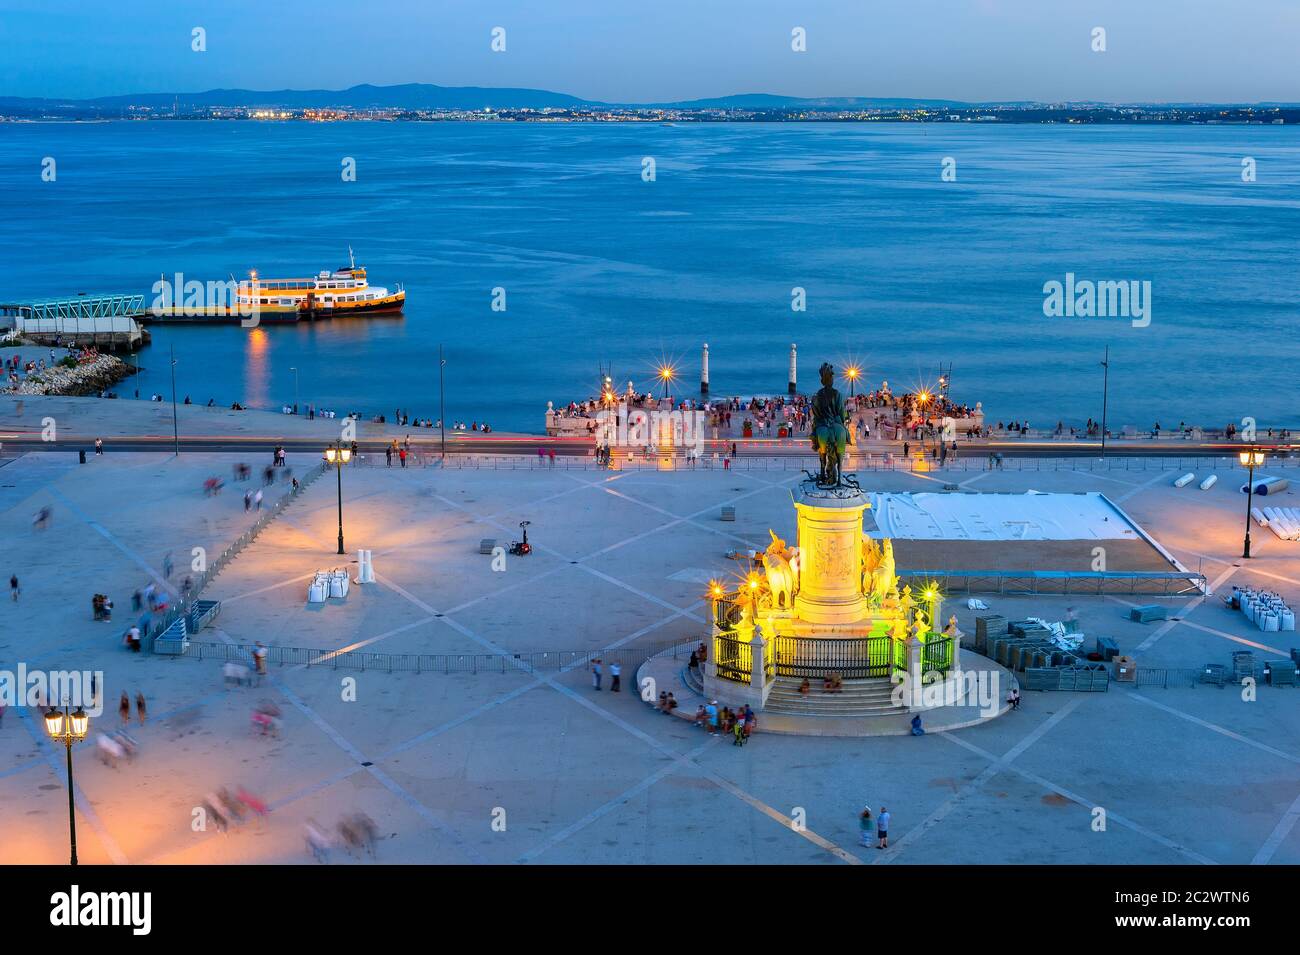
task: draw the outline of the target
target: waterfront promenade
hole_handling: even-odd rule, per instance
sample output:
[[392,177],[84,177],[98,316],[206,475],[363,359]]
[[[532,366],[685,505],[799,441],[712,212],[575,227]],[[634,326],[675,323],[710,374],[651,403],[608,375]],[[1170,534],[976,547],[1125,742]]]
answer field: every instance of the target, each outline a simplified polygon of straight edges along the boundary
[[[140,400],[0,395],[0,444],[12,450],[48,450],[49,443],[42,438],[43,419],[55,419],[58,445],[73,451],[90,448],[99,437],[118,450],[172,449],[173,415],[171,403]],[[265,450],[278,445],[308,453],[339,439],[347,419],[315,418],[264,411],[182,404],[177,406],[179,441],[183,449],[216,451]],[[947,458],[982,460],[999,453],[1005,458],[1026,457],[1092,458],[1101,455],[1101,442],[1033,431],[1023,435],[996,432],[988,438],[958,437],[958,449]],[[536,433],[454,431],[446,430],[446,453],[482,455],[505,454],[536,455],[539,446],[562,456],[591,456],[595,442],[589,437],[549,437]],[[1232,458],[1243,442],[1205,433],[1196,438],[1174,433],[1137,432],[1108,439],[1106,453],[1115,456]],[[706,457],[725,457],[734,445],[738,457],[813,457],[806,435],[746,438],[740,432],[740,419],[734,416],[731,429],[705,435]],[[934,440],[885,439],[877,435],[853,445],[857,465],[929,469]],[[362,418],[356,422],[356,438],[362,450],[380,451],[394,440],[406,442],[423,457],[440,456],[443,444],[439,429],[381,423]],[[1260,433],[1257,443],[1293,457],[1300,456],[1300,439]],[[901,456],[907,442],[908,457]]]
[[[142,690],[150,703],[136,761],[105,766],[90,743],[76,747],[78,824],[82,862],[309,862],[301,827],[311,817],[327,828],[358,809],[379,823],[379,861],[471,863],[1300,863],[1300,711],[1294,689],[1262,686],[1251,703],[1236,688],[1112,686],[1106,694],[1026,693],[1022,710],[959,733],[847,740],[763,735],[741,750],[657,713],[631,693],[632,667],[625,667],[623,693],[594,692],[584,667],[499,667],[495,672],[401,673],[357,666],[361,653],[483,655],[507,661],[550,650],[623,651],[697,640],[704,631],[703,582],[733,569],[726,551],[764,546],[768,527],[789,530],[789,491],[801,474],[753,451],[741,460],[754,467],[603,471],[589,464],[497,470],[466,454],[454,468],[346,467],[342,476],[347,558],[334,554],[338,515],[333,475],[315,481],[208,588],[223,613],[200,641],[346,652],[337,666],[275,665],[261,687],[225,688],[218,660],[130,654],[119,646],[133,588],[160,577],[166,553],[181,567],[195,545],[216,553],[253,523],[234,482],[216,497],[203,496],[201,481],[247,459],[256,484],[261,458],[240,452],[117,451],[79,465],[71,452],[6,453],[0,468],[0,520],[9,572],[22,578],[22,598],[0,606],[2,665],[103,670],[108,707],[91,732],[117,725],[116,696]],[[1300,547],[1256,528],[1252,561],[1240,561],[1243,502],[1228,474],[1210,491],[1172,488],[1173,471],[1153,458],[1141,469],[971,470],[952,482],[969,491],[1103,491],[1188,568],[1203,571],[1215,595],[1165,600],[1170,620],[1145,626],[1126,619],[1131,597],[983,596],[996,614],[1062,619],[1072,606],[1085,633],[1109,635],[1141,664],[1183,671],[1249,648],[1262,659],[1285,657],[1295,633],[1261,633],[1218,600],[1234,584],[1272,589],[1300,604]],[[0,806],[9,836],[0,847],[3,863],[58,861],[66,855],[67,797],[61,759],[30,712],[9,710],[0,726]],[[192,808],[220,785],[244,785],[271,804],[268,820],[222,833],[192,829]],[[353,561],[357,547],[373,550],[377,583],[353,586],[346,602],[305,603],[310,574]],[[896,825],[888,852],[858,848],[855,815],[864,802],[889,807]],[[495,571],[478,542],[513,538],[525,519],[536,551]],[[942,474],[876,471],[869,476],[871,490],[940,490]],[[248,714],[266,698],[284,713],[278,738],[254,734]],[[91,621],[93,592],[115,597],[115,622]],[[975,616],[955,595],[947,604],[970,634]],[[301,476],[319,456],[290,452],[289,463]],[[50,528],[34,530],[31,514],[50,506]],[[736,507],[734,524],[717,520],[722,506]],[[1093,831],[1097,808],[1105,811],[1106,831]],[[362,861],[336,850],[330,862]]]

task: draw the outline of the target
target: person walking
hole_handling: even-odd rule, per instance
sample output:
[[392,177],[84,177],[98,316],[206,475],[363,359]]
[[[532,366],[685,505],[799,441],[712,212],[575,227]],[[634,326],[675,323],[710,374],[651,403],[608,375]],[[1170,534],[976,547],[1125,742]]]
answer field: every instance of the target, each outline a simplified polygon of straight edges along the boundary
[[139,725],[144,726],[146,719],[146,702],[142,692],[138,690],[135,696],[136,712]]
[[718,731],[719,717],[718,705],[716,700],[712,700],[705,708],[707,724],[710,736],[716,736]]
[[599,657],[592,662],[593,685],[595,690],[600,691],[601,687],[602,671],[601,662]]
[[888,832],[892,817],[886,807],[882,806],[881,812],[877,821],[877,830],[879,838],[878,849],[884,849],[888,848]]
[[123,727],[130,725],[130,713],[131,707],[130,700],[127,693],[124,690],[121,694],[119,705],[119,713]]
[[251,511],[252,501],[252,491],[246,491],[244,495],[244,508],[245,512]]
[[611,679],[611,692],[620,692],[621,684],[621,666],[616,662],[612,662],[609,667]]
[[406,448],[402,447],[399,451],[399,459],[401,468],[406,468],[406,464],[408,452]]
[[392,459],[392,445],[385,447],[386,466],[391,467]]
[[11,574],[10,582],[11,598],[14,602],[18,601],[20,594],[20,588],[19,581],[16,574]]
[[96,438],[95,443],[95,454],[98,456],[102,456],[103,452],[103,442],[101,438]]
[[863,847],[871,847],[875,836],[876,824],[869,806],[864,806],[859,816],[859,820],[860,836],[859,845]]
[[262,506],[263,496],[263,491],[259,488],[254,495],[253,500],[254,506],[256,510],[260,511]]

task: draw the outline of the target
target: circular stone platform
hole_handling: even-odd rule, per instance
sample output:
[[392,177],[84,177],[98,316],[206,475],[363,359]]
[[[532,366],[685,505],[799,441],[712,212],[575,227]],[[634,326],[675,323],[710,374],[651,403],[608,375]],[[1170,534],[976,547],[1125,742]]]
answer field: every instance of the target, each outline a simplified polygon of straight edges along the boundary
[[[972,726],[1000,716],[1009,709],[1004,699],[1012,686],[1020,686],[1013,673],[987,657],[963,649],[960,658],[965,673],[973,675],[976,692],[983,687],[992,704],[988,709],[965,702],[937,707],[879,707],[873,701],[865,706],[860,705],[861,693],[825,694],[816,680],[807,698],[786,705],[773,703],[788,680],[783,677],[768,699],[769,707],[758,713],[758,733],[832,737],[863,737],[909,735],[912,716],[920,711],[926,733],[947,732]],[[673,716],[692,721],[699,706],[707,702],[701,691],[699,681],[688,679],[687,662],[694,643],[679,648],[677,658],[669,650],[647,660],[637,671],[637,688],[641,688],[647,678],[653,681],[652,700],[647,705],[657,706],[659,692],[672,692],[679,704]],[[884,680],[845,681],[846,688],[884,687]],[[719,705],[731,705],[734,701],[718,696]]]

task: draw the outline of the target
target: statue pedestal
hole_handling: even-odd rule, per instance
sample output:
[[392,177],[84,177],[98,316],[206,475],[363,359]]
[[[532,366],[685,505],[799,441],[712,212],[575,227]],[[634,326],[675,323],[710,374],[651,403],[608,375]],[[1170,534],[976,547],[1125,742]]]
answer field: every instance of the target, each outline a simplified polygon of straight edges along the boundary
[[861,569],[863,512],[870,506],[862,492],[844,488],[829,490],[819,489],[811,482],[804,482],[800,487],[795,503],[798,516],[798,543],[800,550],[800,581],[795,613],[799,620],[827,626],[858,624],[868,617],[868,601],[862,592]]

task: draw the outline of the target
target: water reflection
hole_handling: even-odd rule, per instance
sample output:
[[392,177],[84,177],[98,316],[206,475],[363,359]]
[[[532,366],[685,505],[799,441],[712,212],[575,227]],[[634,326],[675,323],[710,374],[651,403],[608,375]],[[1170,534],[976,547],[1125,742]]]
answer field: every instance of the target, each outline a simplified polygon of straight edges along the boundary
[[272,407],[269,399],[270,389],[270,341],[266,330],[259,327],[249,330],[244,350],[245,354],[244,371],[244,395],[242,402],[246,407],[261,408]]

